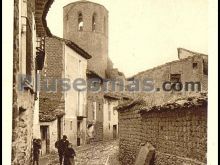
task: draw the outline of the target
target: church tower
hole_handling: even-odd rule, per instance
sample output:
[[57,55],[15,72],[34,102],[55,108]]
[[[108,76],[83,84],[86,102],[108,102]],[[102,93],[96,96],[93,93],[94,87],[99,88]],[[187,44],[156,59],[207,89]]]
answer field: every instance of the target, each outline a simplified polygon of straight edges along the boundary
[[79,46],[89,53],[93,57],[88,60],[88,69],[95,72],[104,78],[106,77],[106,72],[108,61],[108,13],[107,9],[103,6],[99,4],[92,2],[83,0],[81,1],[74,2],[67,5],[63,8],[63,22],[64,26],[63,33],[63,38],[70,40],[74,42]]

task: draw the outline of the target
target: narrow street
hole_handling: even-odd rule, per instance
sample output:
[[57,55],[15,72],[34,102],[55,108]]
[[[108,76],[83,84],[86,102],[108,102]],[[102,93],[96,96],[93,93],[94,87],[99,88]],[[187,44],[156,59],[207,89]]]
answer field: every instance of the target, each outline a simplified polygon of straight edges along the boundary
[[[76,165],[120,165],[118,161],[118,141],[111,141],[109,142],[103,142],[95,143],[83,146],[77,147],[75,149],[76,153],[76,157],[75,159]],[[40,158],[40,160],[39,164],[42,165],[59,165],[59,162],[57,153],[52,153],[54,154],[47,155]]]

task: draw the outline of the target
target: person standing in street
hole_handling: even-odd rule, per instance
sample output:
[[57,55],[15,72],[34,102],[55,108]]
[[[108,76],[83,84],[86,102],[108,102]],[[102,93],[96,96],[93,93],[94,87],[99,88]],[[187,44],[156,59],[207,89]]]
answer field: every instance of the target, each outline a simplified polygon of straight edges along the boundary
[[67,139],[67,136],[65,135],[64,134],[62,139],[57,141],[55,144],[55,146],[58,150],[59,159],[60,165],[62,165],[62,164],[64,157],[65,150],[68,148],[69,142]]
[[37,165],[39,165],[39,158],[41,146],[41,140],[39,139],[33,139],[33,165],[35,165],[35,161]]
[[75,165],[75,161],[74,158],[76,155],[74,148],[73,150],[73,145],[70,143],[68,146],[68,147],[65,152],[64,155],[64,165]]

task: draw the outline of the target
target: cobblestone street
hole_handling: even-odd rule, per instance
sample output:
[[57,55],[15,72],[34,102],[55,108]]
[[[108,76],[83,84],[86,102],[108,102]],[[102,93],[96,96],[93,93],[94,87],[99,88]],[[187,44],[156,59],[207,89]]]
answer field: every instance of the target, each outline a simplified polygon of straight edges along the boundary
[[[76,154],[76,156],[75,161],[77,165],[120,165],[118,161],[118,141],[111,141],[109,142],[103,142],[95,143],[75,148]],[[52,153],[54,154],[47,155],[40,158],[40,165],[59,165],[58,157],[57,153]]]

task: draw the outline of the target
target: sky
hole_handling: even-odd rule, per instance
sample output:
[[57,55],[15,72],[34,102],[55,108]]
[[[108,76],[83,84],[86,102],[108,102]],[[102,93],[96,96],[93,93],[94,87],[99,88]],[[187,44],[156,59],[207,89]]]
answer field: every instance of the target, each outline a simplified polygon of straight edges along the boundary
[[[208,53],[208,0],[91,0],[91,1],[104,5],[109,12],[109,56],[113,62],[115,68],[117,68],[124,73],[126,77],[129,77],[140,72],[151,68],[177,59],[177,48],[180,47],[206,54]],[[50,9],[47,16],[47,20],[48,26],[53,34],[63,38],[63,6],[76,0],[55,0]]]

